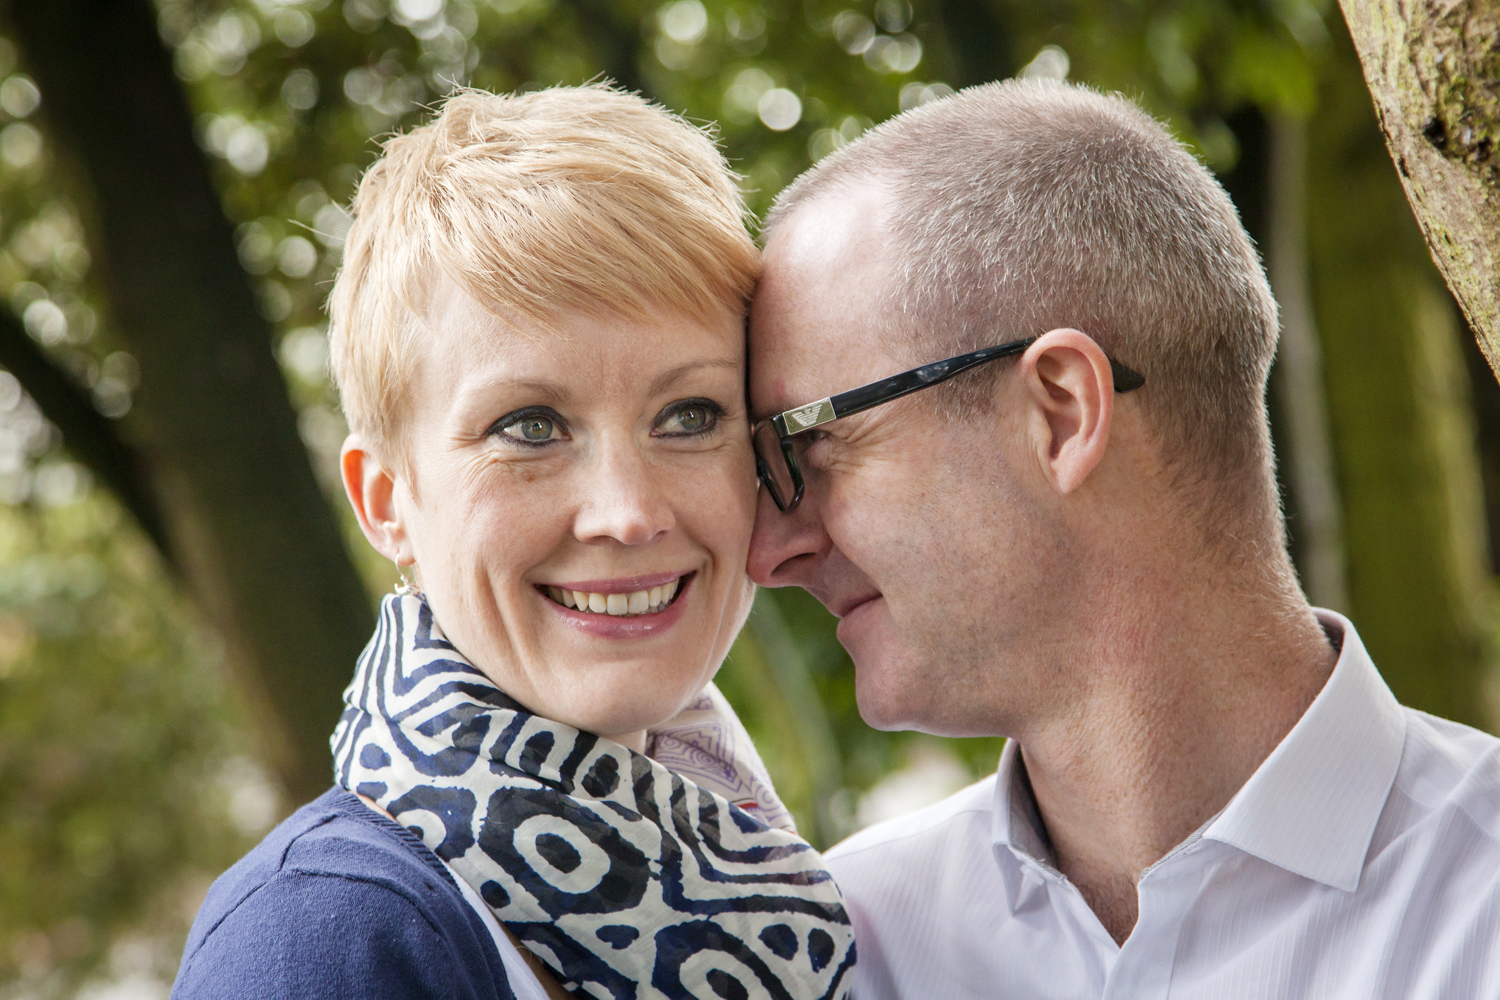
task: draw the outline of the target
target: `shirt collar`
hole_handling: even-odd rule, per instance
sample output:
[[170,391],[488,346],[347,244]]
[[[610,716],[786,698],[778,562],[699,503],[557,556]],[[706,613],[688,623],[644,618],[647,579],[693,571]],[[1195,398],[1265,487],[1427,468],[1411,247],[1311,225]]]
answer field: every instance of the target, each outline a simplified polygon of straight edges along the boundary
[[1051,857],[1042,822],[1020,756],[1020,746],[1013,740],[1006,740],[997,770],[993,835],[994,845],[1007,847],[1021,860],[1049,869]]
[[1002,752],[997,771],[992,826],[992,848],[1012,913],[1019,913],[1044,901],[1046,881],[1062,879],[1052,863],[1050,848],[1021,759],[1020,745],[1008,739]]
[[1204,833],[1204,837],[1226,843],[1288,871],[1348,892],[1357,889],[1372,836],[1396,775],[1405,744],[1406,716],[1378,673],[1352,624],[1339,614],[1317,608],[1319,622],[1341,651],[1331,676],[1308,710]]
[[[1405,742],[1406,717],[1373,664],[1351,622],[1334,612],[1315,609],[1321,625],[1341,652],[1330,678],[1304,715],[1222,811],[1207,826],[1202,836],[1237,848],[1291,872],[1348,892],[1357,888],[1371,838],[1398,770]],[[997,768],[992,841],[1014,908],[1043,877],[1057,877],[1035,802],[1022,770],[1019,744],[1008,740]]]

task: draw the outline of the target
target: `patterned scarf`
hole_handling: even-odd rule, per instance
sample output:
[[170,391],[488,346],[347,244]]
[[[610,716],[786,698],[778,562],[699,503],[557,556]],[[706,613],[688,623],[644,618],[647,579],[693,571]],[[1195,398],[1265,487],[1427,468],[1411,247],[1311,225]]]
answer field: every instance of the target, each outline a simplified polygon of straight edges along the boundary
[[[420,596],[387,596],[378,624],[345,697],[347,707],[332,739],[338,782],[368,798],[413,831],[479,893],[503,924],[553,971],[566,988],[598,1000],[771,997],[775,1000],[836,1000],[846,997],[856,949],[842,897],[812,846],[702,786],[619,744],[533,715],[500,691],[446,640]],[[751,781],[746,804],[762,797]]]

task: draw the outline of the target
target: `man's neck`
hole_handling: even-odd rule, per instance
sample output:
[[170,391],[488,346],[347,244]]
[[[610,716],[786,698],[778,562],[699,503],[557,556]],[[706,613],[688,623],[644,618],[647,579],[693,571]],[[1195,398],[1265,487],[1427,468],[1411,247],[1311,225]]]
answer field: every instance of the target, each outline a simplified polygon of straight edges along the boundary
[[1282,596],[1272,600],[1251,600],[1204,608],[1178,607],[1164,615],[1159,610],[1144,637],[1138,622],[1117,631],[1114,642],[1104,628],[1089,663],[1090,688],[1066,710],[1017,735],[1026,772],[1059,870],[1073,882],[1118,944],[1127,939],[1137,920],[1137,884],[1141,874],[1222,810],[1306,711],[1326,681],[1338,657],[1309,609]]

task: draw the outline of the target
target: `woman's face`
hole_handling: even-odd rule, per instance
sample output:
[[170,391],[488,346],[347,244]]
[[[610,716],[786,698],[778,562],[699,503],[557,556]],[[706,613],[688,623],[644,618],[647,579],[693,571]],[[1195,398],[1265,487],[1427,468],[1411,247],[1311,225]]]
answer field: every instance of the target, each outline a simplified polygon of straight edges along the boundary
[[[754,592],[744,570],[757,493],[744,397],[744,340],[741,316],[728,314],[712,325],[668,314],[641,321],[568,312],[547,325],[506,325],[449,282],[435,300],[404,426],[408,476],[389,475],[388,558],[415,563],[420,585],[450,642],[505,691],[537,714],[641,748],[645,729],[676,714],[710,680],[742,624]],[[351,453],[362,454],[353,437],[344,454],[347,481]]]

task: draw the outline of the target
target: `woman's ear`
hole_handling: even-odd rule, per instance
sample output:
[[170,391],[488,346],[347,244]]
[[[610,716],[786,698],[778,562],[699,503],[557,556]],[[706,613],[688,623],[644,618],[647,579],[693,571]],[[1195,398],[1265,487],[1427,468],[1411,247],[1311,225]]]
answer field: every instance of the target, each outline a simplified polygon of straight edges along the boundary
[[1077,489],[1100,462],[1107,446],[1112,415],[1113,381],[1109,360],[1093,339],[1075,329],[1054,329],[1041,336],[1022,356],[1021,371],[1034,418],[1030,420],[1035,454],[1044,476],[1064,495]]
[[410,542],[395,501],[396,480],[393,472],[360,435],[352,433],[344,443],[340,458],[340,468],[344,487],[361,529],[370,544],[387,559],[399,566],[409,565],[414,561]]

